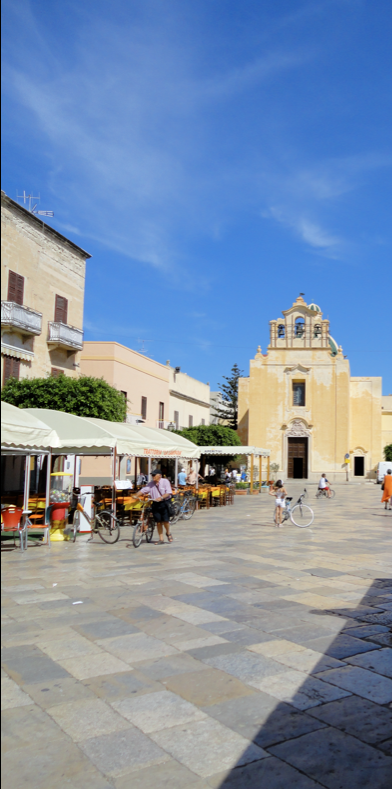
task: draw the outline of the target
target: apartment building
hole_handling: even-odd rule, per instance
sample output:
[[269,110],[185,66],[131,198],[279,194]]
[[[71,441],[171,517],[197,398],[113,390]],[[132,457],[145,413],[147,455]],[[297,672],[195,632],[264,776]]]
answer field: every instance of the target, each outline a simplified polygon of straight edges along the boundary
[[169,395],[169,417],[177,429],[181,429],[201,425],[208,425],[210,421],[210,387],[208,383],[203,383],[181,371],[180,367],[173,368],[168,365],[169,373],[169,384],[170,388]]
[[74,377],[80,375],[80,356],[83,346],[83,317],[86,261],[92,256],[2,192],[1,197],[2,255],[1,314],[1,367],[2,385],[10,377],[21,379],[64,373]]

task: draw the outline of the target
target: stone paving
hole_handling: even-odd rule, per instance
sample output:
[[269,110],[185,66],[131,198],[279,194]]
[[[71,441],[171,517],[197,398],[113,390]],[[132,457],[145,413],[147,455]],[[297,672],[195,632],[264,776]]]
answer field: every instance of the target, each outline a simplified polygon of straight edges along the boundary
[[[311,528],[302,530],[290,524],[281,529],[273,528],[273,500],[265,494],[236,498],[234,506],[199,512],[191,521],[174,527],[175,542],[161,547],[143,543],[136,551],[130,543],[128,529],[123,530],[119,544],[107,547],[96,536],[93,542],[57,543],[29,548],[28,552],[3,551],[3,786],[7,789],[157,789],[194,789],[258,787],[265,789],[392,789],[392,657],[391,642],[392,593],[391,568],[392,513],[383,510],[379,486],[337,486],[336,500],[314,500],[315,487],[308,487],[316,518]],[[295,496],[300,487],[289,485]]]

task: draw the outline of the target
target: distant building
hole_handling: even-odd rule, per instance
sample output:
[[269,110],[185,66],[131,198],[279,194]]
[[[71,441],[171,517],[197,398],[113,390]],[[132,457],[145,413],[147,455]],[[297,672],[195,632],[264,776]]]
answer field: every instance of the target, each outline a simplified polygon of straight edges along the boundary
[[182,372],[179,367],[170,367],[168,363],[169,375],[169,417],[171,422],[175,424],[176,429],[181,429],[201,425],[208,425],[210,417],[210,386],[193,378]]
[[218,417],[216,412],[218,408],[221,413],[226,411],[229,414],[230,409],[226,402],[223,399],[222,393],[219,391],[214,391],[210,393],[210,424],[216,425],[217,424],[223,425],[227,425],[228,419],[227,420],[222,417]]
[[331,481],[345,480],[347,466],[351,478],[358,479],[372,477],[377,463],[383,459],[383,446],[390,441],[392,434],[392,419],[391,398],[382,398],[382,377],[351,377],[349,362],[329,332],[329,324],[316,304],[307,305],[300,295],[290,309],[283,311],[283,318],[270,321],[270,342],[266,355],[259,348],[254,359],[250,360],[250,373],[248,378],[239,379],[239,425],[238,432],[243,444],[265,447],[271,451],[271,461],[278,464],[281,477],[316,480],[325,472]]
[[83,316],[86,260],[90,258],[89,254],[2,192],[1,196],[2,252],[1,319],[1,368],[2,384],[11,377],[23,379],[63,373],[72,376],[78,376],[80,372],[79,363],[83,342]]

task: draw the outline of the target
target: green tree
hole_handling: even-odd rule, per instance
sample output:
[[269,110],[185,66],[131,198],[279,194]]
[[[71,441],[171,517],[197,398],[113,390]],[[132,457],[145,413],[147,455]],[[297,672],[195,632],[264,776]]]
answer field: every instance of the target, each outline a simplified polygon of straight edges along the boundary
[[391,462],[392,462],[392,444],[391,444],[384,446],[384,456],[386,461]]
[[245,374],[236,363],[232,367],[230,376],[222,376],[226,382],[218,385],[220,391],[222,395],[222,402],[221,407],[215,406],[215,411],[214,416],[225,421],[230,428],[237,431],[238,423],[238,379]]
[[124,396],[121,392],[108,384],[104,379],[85,376],[74,378],[62,374],[57,377],[37,378],[17,380],[13,378],[8,379],[1,392],[1,399],[20,408],[44,408],[67,412],[80,416],[100,418],[115,422],[125,421],[127,406]]
[[[176,432],[199,446],[236,446],[241,447],[241,442],[236,432],[229,427],[222,425],[201,425],[174,432]],[[203,455],[202,474],[205,463],[212,464],[225,465],[231,460],[238,456],[232,455]]]

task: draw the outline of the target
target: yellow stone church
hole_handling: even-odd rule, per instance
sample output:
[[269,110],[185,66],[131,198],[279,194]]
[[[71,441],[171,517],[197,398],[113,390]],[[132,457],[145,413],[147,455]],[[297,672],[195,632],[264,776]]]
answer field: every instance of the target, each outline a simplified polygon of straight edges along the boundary
[[347,472],[350,478],[374,478],[376,465],[383,459],[383,447],[392,441],[392,396],[382,397],[382,377],[351,377],[349,361],[330,333],[328,323],[317,304],[307,305],[300,294],[291,308],[282,312],[284,318],[270,321],[270,341],[266,355],[259,348],[254,359],[250,360],[250,377],[239,379],[239,425],[238,432],[243,444],[265,447],[271,451],[271,462],[279,465],[278,477],[317,480],[325,472],[330,481],[345,481]]

